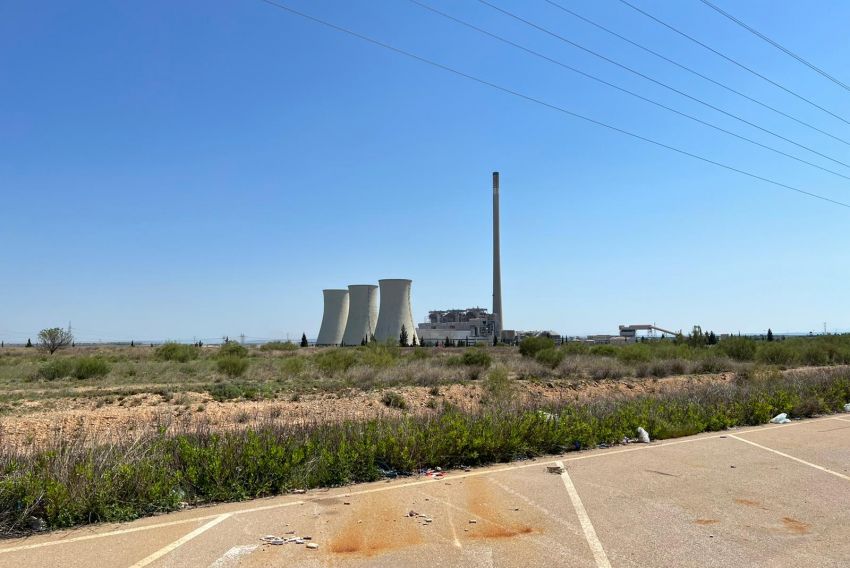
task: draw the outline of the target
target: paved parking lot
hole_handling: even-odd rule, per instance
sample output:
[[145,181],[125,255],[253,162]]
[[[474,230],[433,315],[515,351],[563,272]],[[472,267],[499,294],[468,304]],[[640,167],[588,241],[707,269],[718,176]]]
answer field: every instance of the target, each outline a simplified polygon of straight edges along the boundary
[[[189,510],[125,524],[97,526],[0,542],[0,567],[210,567],[487,566],[646,567],[721,566],[850,566],[850,415],[839,415],[781,425],[742,429],[643,445],[639,444],[578,453],[463,472],[447,472],[444,478],[411,478]],[[320,548],[310,550],[303,544],[269,545],[260,540],[264,535],[309,536]],[[563,473],[551,473],[548,466],[564,465]]]

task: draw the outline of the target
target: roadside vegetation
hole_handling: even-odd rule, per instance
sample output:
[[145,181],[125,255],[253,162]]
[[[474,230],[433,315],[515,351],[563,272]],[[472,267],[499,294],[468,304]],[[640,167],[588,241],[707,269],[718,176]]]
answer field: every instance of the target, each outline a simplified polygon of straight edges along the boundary
[[[738,426],[763,424],[780,411],[797,418],[838,411],[850,400],[850,372],[847,368],[823,369],[803,376],[792,373],[741,373],[735,380],[720,384],[696,385],[634,397],[608,397],[582,403],[566,401],[547,405],[519,405],[512,396],[513,383],[505,366],[498,365],[485,378],[491,402],[480,411],[463,413],[447,405],[430,416],[398,412],[405,399],[386,394],[387,415],[364,421],[324,421],[269,424],[219,433],[202,424],[170,434],[156,429],[114,444],[90,446],[84,435],[56,440],[53,446],[34,452],[22,447],[0,446],[0,533],[26,532],[36,526],[59,528],[104,521],[122,521],[190,505],[267,496],[303,489],[377,480],[389,473],[413,473],[422,468],[486,464],[611,444],[634,435],[638,425],[646,429],[655,440]],[[347,369],[355,368],[363,352],[354,351],[356,359]],[[692,361],[685,351],[676,353],[682,361]],[[609,356],[626,365],[619,352]],[[661,353],[652,347],[639,353]]]

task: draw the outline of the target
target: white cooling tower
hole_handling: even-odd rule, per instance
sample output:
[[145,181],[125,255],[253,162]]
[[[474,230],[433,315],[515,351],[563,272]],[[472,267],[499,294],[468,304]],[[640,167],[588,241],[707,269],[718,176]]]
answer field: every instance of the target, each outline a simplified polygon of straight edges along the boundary
[[316,342],[317,345],[337,345],[341,343],[348,316],[349,304],[349,291],[344,289],[323,289],[324,301],[324,309],[322,321],[319,333]]
[[416,334],[413,322],[410,299],[412,281],[408,279],[383,279],[379,281],[380,291],[380,308],[375,333],[375,339],[380,342],[389,341],[398,342],[403,325],[408,333],[408,341],[412,342]]
[[348,316],[342,340],[343,344],[350,346],[360,345],[365,338],[368,342],[374,334],[378,318],[378,285],[349,285],[349,303]]

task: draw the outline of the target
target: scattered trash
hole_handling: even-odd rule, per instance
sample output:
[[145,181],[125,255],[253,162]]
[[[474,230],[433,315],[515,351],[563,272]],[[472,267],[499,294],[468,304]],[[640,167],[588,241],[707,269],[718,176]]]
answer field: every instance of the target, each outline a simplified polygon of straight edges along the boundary
[[597,445],[597,449],[605,449],[609,447],[609,445],[608,444],[603,442],[604,443],[600,443]]
[[470,519],[469,522],[469,524],[476,524],[477,522],[478,521],[474,519]]
[[548,421],[555,421],[557,420],[557,416],[551,413],[545,411],[539,410],[537,413],[538,415]]
[[433,521],[433,519],[428,517],[429,518],[425,518],[424,521],[426,523],[432,523]]
[[420,474],[434,479],[439,479],[445,476],[445,472],[442,472],[440,468],[432,469],[420,470]]
[[350,502],[346,501],[342,503],[344,504],[342,505],[350,505]]
[[407,514],[406,516],[409,517],[418,517],[419,515],[416,511],[412,510],[410,510]]
[[43,519],[33,516],[28,517],[28,522],[30,529],[37,532],[41,532],[47,530],[47,523]]
[[303,489],[295,489],[291,492],[294,494],[305,494],[307,490]]
[[625,437],[619,442],[624,445],[631,443],[631,439],[627,438],[629,437]]
[[182,510],[183,509],[185,509],[189,507],[189,503],[185,501],[182,501],[178,503],[178,508]]
[[787,413],[781,413],[773,417],[770,421],[770,423],[779,424],[783,424],[791,422],[791,420],[787,418]]
[[319,548],[319,545],[311,542],[306,545],[306,548],[315,550]]
[[556,466],[547,466],[547,471],[550,473],[557,474],[561,475],[560,474],[564,473],[565,469],[563,467],[555,465]]
[[844,412],[850,412],[850,403],[846,403],[843,408]]
[[[472,470],[472,468],[467,466],[463,466],[462,468],[464,472],[471,472]],[[848,411],[850,411],[849,409]]]
[[637,427],[637,440],[641,443],[650,443],[650,437],[647,431],[641,427]]

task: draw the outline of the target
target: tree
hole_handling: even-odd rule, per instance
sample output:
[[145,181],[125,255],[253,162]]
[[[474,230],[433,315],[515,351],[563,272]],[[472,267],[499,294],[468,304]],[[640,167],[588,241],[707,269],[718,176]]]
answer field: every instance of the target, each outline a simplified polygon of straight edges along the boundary
[[39,348],[48,351],[51,355],[58,350],[67,346],[73,342],[73,336],[70,331],[59,328],[48,328],[40,331],[38,335]]
[[416,347],[418,344],[416,335],[414,335],[411,342],[412,346]]
[[408,345],[408,333],[405,326],[403,325],[402,325],[400,334],[399,339],[399,345],[403,347],[407,347]]
[[493,346],[497,346],[498,344],[498,336],[494,331],[493,342]]
[[718,341],[717,338],[716,334],[712,331],[709,332],[707,341],[708,345],[716,345]]
[[446,347],[450,347],[452,346],[450,338],[447,336],[445,339],[444,346]]
[[774,335],[771,329],[769,327],[767,334],[767,341],[771,342],[774,341]]
[[31,340],[31,339],[28,338],[27,342],[26,347],[29,348],[33,347]]
[[135,347],[134,340],[131,340],[130,347]]
[[360,345],[362,346],[366,346],[367,344],[367,339],[364,335],[364,337],[361,341]]
[[300,344],[301,348],[310,346],[306,337],[306,333],[302,333],[302,336]]

